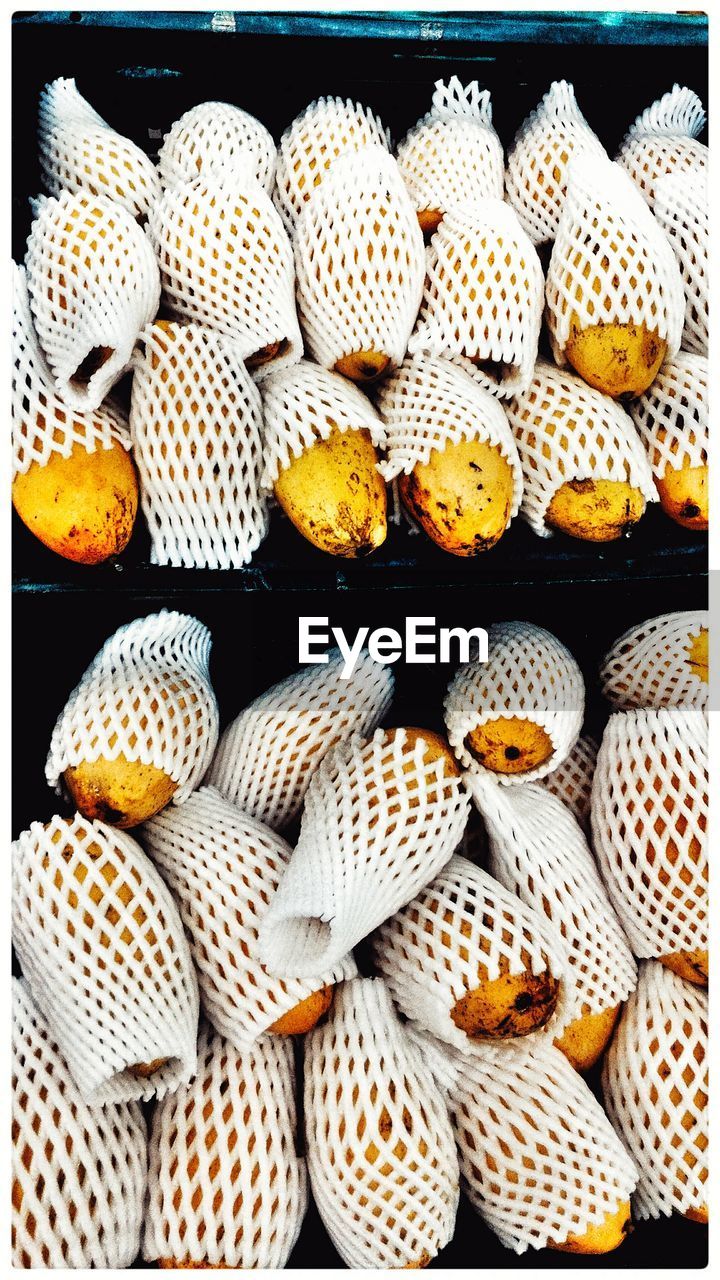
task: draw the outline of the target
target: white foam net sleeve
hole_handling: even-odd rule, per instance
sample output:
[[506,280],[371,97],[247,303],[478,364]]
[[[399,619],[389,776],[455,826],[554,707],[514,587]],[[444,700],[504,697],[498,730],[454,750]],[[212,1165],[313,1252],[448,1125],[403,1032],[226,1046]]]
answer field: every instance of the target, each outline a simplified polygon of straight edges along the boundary
[[511,206],[501,199],[489,198],[456,205],[446,213],[428,248],[422,305],[407,349],[412,353],[451,357],[464,356],[480,365],[487,388],[504,398],[528,386],[537,355],[543,308],[543,273],[538,255]]
[[301,360],[298,364],[270,376],[262,385],[262,401],[264,416],[264,460],[263,484],[268,491],[291,463],[318,440],[327,440],[333,431],[368,430],[375,447],[382,448],[385,442],[385,435],[380,417],[368,398],[349,380],[308,360]]
[[590,735],[581,735],[566,758],[551,772],[539,780],[540,784],[564,803],[584,829],[589,828],[591,790],[599,744],[595,738]]
[[625,1009],[603,1065],[602,1088],[607,1113],[623,1143],[639,1169],[639,1179],[634,1199],[635,1214],[641,1219],[665,1217],[674,1212],[699,1211],[708,1206],[708,993],[685,981],[659,963],[648,961],[641,963],[638,987]]
[[260,956],[273,974],[314,977],[334,964],[383,921],[413,898],[448,862],[461,837],[469,813],[469,800],[460,777],[448,775],[443,758],[425,763],[425,742],[419,737],[413,745],[402,728],[390,739],[379,729],[367,743],[356,737],[332,750],[314,774],[307,789],[299,838],[279,887],[260,926]]
[[654,209],[656,219],[665,230],[673,247],[682,274],[686,302],[685,319],[682,342],[684,350],[707,356],[709,337],[709,200],[707,171],[703,170],[686,172],[675,171],[658,179]]
[[417,210],[444,213],[455,204],[487,197],[502,198],[504,185],[502,144],[492,124],[492,109],[489,90],[480,90],[477,80],[465,86],[453,75],[446,84],[441,80],[436,82],[430,112],[412,128],[397,148],[397,159],[401,174]]
[[128,211],[108,198],[63,190],[59,197],[40,197],[34,204],[35,215],[28,240],[26,260],[27,281],[35,328],[54,381],[56,392],[69,409],[95,410],[129,366],[137,335],[155,316],[160,302],[160,279],[158,265],[149,238]]
[[78,91],[74,79],[59,78],[44,86],[39,99],[39,159],[45,185],[51,195],[58,196],[65,190],[76,194],[86,192],[93,196],[104,196],[122,205],[133,217],[144,220],[161,191],[159,176],[154,164],[136,144],[110,127]]
[[322,97],[306,107],[284,132],[279,145],[274,200],[288,232],[292,235],[305,203],[325,179],[330,168],[340,155],[374,146],[389,152],[390,133],[370,109],[347,99]]
[[26,981],[12,979],[12,1266],[19,1268],[125,1268],[131,1266],[139,1251],[146,1180],[147,1148],[146,1126],[140,1106],[136,1101],[89,1108],[75,1084],[44,1017],[34,1005]]
[[246,1049],[272,1029],[273,1024],[324,985],[331,986],[358,972],[350,955],[315,980],[273,978],[258,958],[258,927],[291,855],[291,847],[267,827],[238,810],[211,787],[201,787],[180,808],[171,807],[142,826],[143,844],[177,901],[196,969],[204,1012],[214,1027],[236,1049]]
[[654,204],[656,183],[663,174],[677,171],[686,175],[708,167],[708,147],[696,140],[706,122],[706,114],[699,97],[690,88],[676,84],[672,89],[640,114],[630,128],[621,146],[617,159],[630,175],[650,205]]
[[553,241],[557,232],[560,214],[566,195],[568,166],[573,155],[583,149],[598,157],[607,159],[606,151],[580,111],[572,84],[563,80],[553,82],[541,101],[520,127],[508,155],[505,177],[507,199],[516,211],[523,227],[535,245]]
[[601,663],[599,677],[603,695],[618,709],[637,707],[662,707],[683,704],[706,706],[709,692],[707,681],[692,669],[691,651],[693,644],[709,627],[709,612],[704,610],[674,612],[651,618],[630,628],[615,641]]
[[303,350],[295,306],[293,253],[288,236],[268,195],[247,167],[203,175],[166,190],[152,212],[147,227],[159,260],[164,300],[174,319],[208,326],[229,339],[238,356],[247,361],[278,344],[275,354],[252,370],[258,382],[272,370],[297,362]]
[[341,988],[326,1024],[313,1030],[305,1040],[304,1103],[308,1169],[313,1197],[332,1242],[348,1268],[374,1269],[425,1266],[453,1237],[459,1194],[458,1162],[446,1106],[418,1049],[403,1031],[386,988],[380,979],[356,979]]
[[196,104],[175,121],[164,138],[158,154],[158,172],[163,188],[173,187],[199,175],[232,173],[236,169],[249,163],[256,181],[271,195],[275,179],[276,149],[272,135],[260,121],[237,106],[222,102],[211,101]]
[[639,490],[646,502],[657,502],[657,494],[644,446],[627,411],[612,399],[586,384],[580,377],[541,359],[537,361],[529,388],[507,401],[506,411],[523,469],[523,499],[521,513],[539,537],[553,537],[553,530],[545,521],[548,505],[565,482],[603,479],[626,483]]
[[417,464],[427,464],[434,450],[443,451],[447,446],[469,440],[480,440],[498,449],[513,472],[513,494],[510,517],[517,515],[522,495],[522,472],[517,452],[503,407],[474,377],[475,370],[469,361],[452,362],[440,357],[420,354],[406,359],[400,368],[381,383],[378,389],[377,405],[385,426],[387,438],[387,459],[380,468],[388,482],[401,474],[410,474]]
[[344,660],[337,649],[329,651],[327,664],[310,665],[280,681],[251,702],[224,730],[205,780],[242,811],[280,832],[299,815],[310,780],[331,748],[357,734],[364,737],[373,733],[391,705],[394,688],[392,669],[373,662],[363,650],[350,677],[342,678]]
[[307,1204],[307,1174],[304,1160],[296,1154],[296,1127],[295,1074],[292,1045],[279,1038],[268,1038],[240,1052],[211,1029],[203,1025],[199,1038],[197,1075],[154,1110],[149,1148],[149,1167],[143,1251],[145,1261],[235,1269],[284,1268],[299,1234]]
[[654,476],[661,480],[668,469],[696,468],[707,465],[709,430],[709,373],[707,357],[682,351],[663,364],[655,380],[643,395],[631,403],[630,412],[647,453]]
[[361,350],[385,354],[395,367],[403,361],[422,297],[425,262],[423,238],[414,209],[393,157],[380,147],[364,147],[336,160],[305,206],[296,226],[294,239],[298,311],[308,350],[319,365],[332,369],[341,358]]
[[[36,822],[19,836],[12,849],[12,939],[36,1004],[44,1016],[83,1098],[94,1106],[162,1096],[194,1073],[199,1002],[197,980],[177,907],[165,883],[137,843],[127,834],[77,815],[69,819],[55,817],[46,825]],[[148,1074],[133,1070],[160,1061],[161,1065]]]
[[707,950],[708,918],[707,894],[708,728],[704,710],[690,705],[656,709],[637,709],[613,713],[608,722],[599,752],[592,793],[592,828],[595,853],[612,902],[637,958],[657,958],[683,951]]
[[114,760],[121,754],[129,761],[137,761],[161,769],[177,786],[172,802],[181,804],[200,782],[214,753],[218,735],[218,710],[208,671],[211,636],[206,627],[192,616],[164,610],[121,626],[105,643],[70,696],[54,727],[46,768],[48,784],[58,790],[61,776],[68,767],[103,759]]
[[509,789],[481,776],[474,776],[470,786],[488,832],[490,849],[487,869],[511,894],[515,894],[542,918],[547,918],[563,939],[568,951],[568,979],[575,989],[575,1017],[604,1012],[623,1003],[636,986],[637,972],[631,950],[601,879],[585,835],[569,809],[539,783]]
[[685,296],[682,278],[672,245],[627,173],[617,164],[582,151],[574,156],[569,166],[567,195],[561,214],[546,279],[546,317],[555,360],[561,365],[573,322],[580,330],[600,324],[641,324],[667,342],[670,357],[680,349],[685,314]]
[[36,334],[31,314],[24,267],[12,263],[12,382],[11,399],[13,476],[27,473],[34,463],[44,467],[55,454],[67,459],[78,446],[91,453],[99,449],[110,449],[117,443],[129,451],[131,443],[127,422],[118,407],[108,403],[89,414],[69,410],[59,398]]
[[[549,975],[560,983],[557,1005],[545,1025],[530,1035],[556,1037],[579,1013],[574,996],[568,950],[556,925],[517,897],[495,878],[460,855],[455,855],[442,872],[400,911],[391,917],[374,933],[371,942],[374,963],[401,1012],[445,1043],[463,1047],[470,1037],[451,1017],[456,1005],[471,992],[506,975]],[[497,1037],[472,1036],[473,1043],[489,1037],[497,1044]]]
[[455,1083],[447,1095],[458,1150],[462,1186],[473,1206],[505,1246],[518,1254],[565,1241],[570,1234],[582,1235],[628,1201],[637,1181],[636,1168],[595,1097],[561,1051],[542,1039],[503,1044],[501,1055],[495,1046],[478,1045],[460,1059]]
[[209,327],[164,322],[144,330],[134,360],[130,421],[134,453],[140,478],[142,508],[151,536],[150,563],[196,568],[237,569],[248,562],[268,531],[267,503],[260,490],[263,440],[262,406],[258,389],[235,350]]
[[[534,781],[553,771],[570,752],[580,734],[584,712],[585,693],[582,673],[570,652],[556,637],[541,627],[525,622],[505,622],[492,625],[488,631],[488,659],[486,663],[466,663],[459,667],[448,688],[444,706],[449,741],[455,755],[465,769],[491,775],[502,783],[510,785]],[[499,718],[518,718],[528,720],[544,729],[553,743],[553,752],[545,763],[518,775],[498,774],[489,770],[473,757],[466,745],[467,735],[479,726]]]

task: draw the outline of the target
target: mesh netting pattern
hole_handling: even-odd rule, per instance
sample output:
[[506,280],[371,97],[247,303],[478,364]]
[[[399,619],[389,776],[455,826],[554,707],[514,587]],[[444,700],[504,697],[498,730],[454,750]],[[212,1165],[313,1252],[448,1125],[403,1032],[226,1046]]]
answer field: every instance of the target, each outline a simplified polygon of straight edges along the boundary
[[587,123],[578,106],[573,85],[564,80],[553,82],[541,101],[520,127],[508,156],[505,177],[507,199],[515,209],[522,225],[533,243],[537,245],[555,240],[561,211],[566,195],[568,166],[573,155],[580,150],[586,150],[593,155],[607,159],[605,149]]
[[591,735],[582,735],[577,741],[566,758],[552,771],[539,781],[549,791],[563,801],[583,828],[589,828],[591,790],[599,744]]
[[172,126],[158,153],[158,172],[163,188],[173,187],[200,175],[215,174],[229,174],[249,163],[254,177],[268,193],[272,192],[275,174],[276,148],[271,134],[261,122],[241,108],[224,102],[211,101],[197,104],[184,113]]
[[54,728],[46,766],[47,783],[59,790],[59,781],[66,768],[102,758],[113,760],[122,754],[127,760],[155,766],[178,784],[172,800],[181,804],[201,780],[215,749],[218,735],[218,707],[209,679],[210,632],[197,619],[175,612],[162,611],[124,625],[107,640],[71,694]]
[[522,514],[536,534],[542,537],[553,537],[553,529],[544,522],[548,506],[558,490],[568,481],[607,480],[626,483],[640,491],[646,502],[657,501],[657,494],[643,444],[627,412],[612,399],[586,384],[581,378],[544,360],[538,360],[529,386],[525,392],[508,401],[506,411],[513,433],[523,471],[523,491]]
[[655,1218],[675,1212],[702,1211],[708,1204],[708,995],[655,961],[641,963],[638,987],[625,1009],[604,1063],[602,1086],[607,1114],[640,1173],[633,1206],[639,1219]]
[[28,289],[35,327],[60,399],[71,409],[95,410],[128,367],[137,335],[156,315],[160,299],[159,269],[149,238],[126,208],[103,196],[65,190],[57,197],[40,197],[34,204],[35,215],[28,240],[26,263]]
[[258,959],[258,927],[292,853],[289,845],[267,827],[238,810],[211,787],[201,787],[180,808],[171,807],[142,826],[143,844],[177,901],[196,969],[204,1012],[214,1027],[236,1050],[250,1047],[287,1013],[324,985],[330,986],[357,972],[351,956],[313,981],[271,977]]
[[196,568],[238,568],[249,561],[269,528],[267,505],[260,491],[263,422],[260,395],[244,364],[232,347],[207,327],[162,323],[148,328],[140,335],[142,347],[135,356],[130,422],[134,453],[140,477],[142,506],[151,536],[151,563]]
[[104,196],[122,205],[133,217],[144,220],[160,193],[160,181],[154,164],[136,144],[110,127],[78,91],[74,79],[59,78],[46,85],[40,94],[38,139],[40,164],[45,185],[52,196],[60,196],[64,190],[77,194],[85,192],[92,196]]
[[13,942],[36,1003],[44,1016],[83,1098],[95,1106],[162,1095],[190,1077],[195,1070],[198,1011],[198,986],[180,916],[169,890],[138,844],[127,834],[77,815],[70,819],[54,817],[49,824],[35,823],[14,842],[12,865],[13,904],[12,911]]
[[707,172],[703,170],[686,172],[675,171],[657,180],[654,210],[656,219],[667,233],[673,248],[682,274],[686,302],[685,319],[682,342],[683,350],[708,356],[709,328],[709,206]]
[[344,661],[338,650],[331,650],[326,664],[304,668],[274,685],[249,704],[223,732],[205,780],[241,810],[279,832],[299,815],[310,780],[331,748],[357,734],[364,736],[373,733],[389,708],[395,686],[391,668],[378,665],[363,650],[350,678],[342,679]]
[[343,986],[327,1022],[306,1038],[304,1102],[308,1168],[314,1200],[332,1242],[348,1267],[369,1269],[416,1267],[431,1261],[453,1236],[459,1194],[457,1158],[446,1107],[416,1046],[406,1037],[382,981],[357,979]]
[[152,1121],[143,1256],[147,1261],[237,1269],[284,1268],[300,1231],[307,1204],[306,1164],[296,1153],[295,1071],[291,1044],[270,1037],[241,1052],[207,1027],[202,1027],[198,1045],[198,1068],[196,1077],[157,1107]]
[[[568,986],[568,950],[554,924],[506,889],[498,880],[461,856],[455,855],[439,875],[400,911],[384,922],[371,939],[374,962],[401,1013],[446,1043],[464,1047],[470,1035],[451,1016],[459,1002],[473,991],[506,975],[549,975],[560,983],[557,1005],[544,1026],[529,1034],[556,1037],[579,1012],[572,997],[572,983]],[[497,1037],[477,1035],[471,1036],[474,1044],[485,1038],[497,1041]]]
[[680,952],[707,949],[708,912],[707,903],[708,727],[704,710],[691,705],[614,712],[607,725],[598,757],[592,792],[593,842],[600,869],[614,907],[637,958],[656,958]]
[[139,1250],[146,1176],[146,1125],[138,1102],[88,1107],[71,1076],[43,1016],[34,1005],[26,982],[12,979],[12,1267],[22,1268],[123,1268],[131,1266]]
[[628,172],[650,205],[654,205],[657,181],[663,174],[677,172],[689,175],[706,168],[708,160],[708,148],[696,139],[706,123],[706,115],[700,99],[691,89],[676,84],[672,89],[640,114],[630,128],[621,146],[617,160]]
[[583,720],[585,695],[583,678],[577,663],[565,646],[548,631],[531,623],[507,622],[492,625],[488,630],[488,662],[461,664],[450,684],[445,699],[445,721],[451,746],[457,758],[465,768],[483,773],[492,772],[473,757],[466,744],[466,737],[480,726],[500,718],[516,718],[530,721],[544,729],[553,744],[553,752],[544,763],[519,775],[491,773],[501,782],[509,784],[533,781],[552,771],[569,753],[579,736]]
[[271,371],[294,363],[302,356],[302,343],[295,310],[293,257],[291,246],[276,209],[246,162],[246,167],[202,175],[165,190],[151,214],[148,229],[159,259],[164,300],[174,319],[208,326],[229,339],[237,355],[249,363],[258,382]]
[[672,612],[651,618],[630,628],[615,641],[602,661],[599,676],[603,694],[617,708],[672,706],[682,704],[705,706],[708,698],[707,670],[703,675],[693,669],[692,646],[709,626],[709,612],[702,610]]
[[632,403],[630,411],[647,453],[654,476],[661,480],[669,468],[679,469],[706,466],[708,459],[709,416],[709,371],[707,357],[682,351],[664,363],[654,381],[644,394]]
[[329,752],[307,788],[299,838],[287,869],[260,927],[260,956],[271,972],[283,975],[314,976],[333,965],[384,920],[405,905],[448,862],[461,837],[469,812],[469,801],[460,777],[450,775],[442,758],[426,762],[424,739],[411,740],[402,728],[390,736],[378,729],[368,742],[356,737]]

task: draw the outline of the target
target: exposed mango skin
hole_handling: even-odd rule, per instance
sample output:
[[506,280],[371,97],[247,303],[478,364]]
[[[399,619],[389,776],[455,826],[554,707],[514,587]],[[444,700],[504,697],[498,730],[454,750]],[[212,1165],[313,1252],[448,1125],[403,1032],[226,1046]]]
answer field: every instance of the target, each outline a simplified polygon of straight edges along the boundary
[[444,216],[442,211],[435,209],[424,209],[418,211],[418,221],[422,232],[426,242],[430,239],[439,226]]
[[485,767],[495,772],[510,774],[525,773],[545,763],[553,754],[553,743],[546,731],[539,725],[529,720],[518,717],[500,717],[475,728],[466,736],[465,745],[470,754]]
[[617,1005],[596,1013],[585,1013],[571,1022],[554,1042],[575,1069],[581,1073],[588,1071],[597,1063],[610,1041],[622,1006]]
[[659,962],[685,980],[699,986],[707,987],[709,979],[709,955],[707,950],[696,950],[691,952],[683,951],[661,956]]
[[334,992],[333,985],[325,985],[300,1002],[272,1024],[269,1029],[272,1033],[280,1035],[295,1035],[304,1034],[313,1028],[327,1011],[332,1003]]
[[387,532],[387,500],[385,484],[376,467],[378,456],[368,431],[363,429],[342,432],[334,426],[327,440],[317,440],[278,475],[274,488],[276,498],[297,529],[316,547],[333,555],[354,558],[369,554],[384,542]]
[[582,327],[577,313],[572,313],[569,334],[563,355],[587,384],[614,398],[633,398],[643,394],[655,379],[667,352],[667,343],[643,324],[626,324],[608,323]]
[[703,1225],[707,1225],[709,1221],[709,1211],[707,1205],[703,1205],[700,1209],[688,1209],[683,1215],[686,1219]]
[[632,1230],[631,1215],[631,1207],[629,1202],[623,1202],[599,1224],[591,1227],[579,1237],[571,1233],[563,1243],[549,1243],[549,1247],[558,1251],[589,1255],[605,1254],[618,1248]]
[[513,493],[513,474],[510,465],[497,447],[480,440],[465,440],[433,451],[427,463],[417,463],[412,472],[399,476],[398,491],[406,509],[433,541],[450,553],[460,556],[474,556],[494,546],[509,524]]
[[155,766],[129,760],[121,753],[112,761],[102,757],[92,762],[85,761],[76,766],[70,766],[64,771],[63,779],[76,808],[87,818],[100,820],[122,829],[131,828],[150,818],[168,804],[178,786],[166,773]]
[[336,372],[359,384],[372,384],[384,375],[390,372],[391,363],[390,357],[382,353],[369,350],[362,350],[357,352],[350,353],[340,358],[334,366]]
[[[424,743],[425,749],[423,755],[424,763],[430,764],[441,758],[444,763],[444,773],[449,776],[460,777],[461,770],[453,754],[447,739],[434,731],[413,727],[404,727],[404,742],[409,751],[419,739]],[[391,728],[385,732],[385,739],[388,743],[394,740],[398,732],[397,728]],[[412,760],[408,761],[403,767],[405,773],[411,772],[413,768]]]
[[594,542],[608,542],[626,535],[645,513],[645,501],[641,492],[626,482],[603,479],[568,480],[554,494],[547,508],[545,520],[548,525],[578,539]]
[[662,478],[656,478],[655,482],[662,508],[669,517],[682,527],[698,531],[707,531],[709,524],[709,486],[708,467],[705,465],[693,468],[667,468]]
[[26,473],[18,473],[13,480],[12,499],[17,514],[30,531],[49,549],[73,562],[90,565],[99,563],[123,552],[131,536],[138,507],[138,481],[133,460],[119,442],[113,441],[109,449],[98,448],[90,454],[81,443],[76,443],[69,458],[53,452],[44,466],[34,461]]
[[[527,970],[519,974],[502,974],[497,978],[480,984],[458,1000],[451,1011],[452,1022],[471,1039],[485,1036],[501,1039],[523,1036],[546,1025],[555,1010],[559,993],[559,982],[547,970],[537,976]],[[462,930],[469,934],[469,928]]]
[[709,684],[709,639],[708,628],[702,627],[697,635],[693,637],[687,650],[689,655],[691,671],[705,683]]

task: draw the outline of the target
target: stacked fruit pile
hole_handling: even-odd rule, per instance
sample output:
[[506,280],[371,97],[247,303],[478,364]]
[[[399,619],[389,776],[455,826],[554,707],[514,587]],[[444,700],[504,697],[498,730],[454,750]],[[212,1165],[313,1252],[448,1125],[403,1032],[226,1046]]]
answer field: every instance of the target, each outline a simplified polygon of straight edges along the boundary
[[[425,1266],[452,1239],[460,1187],[507,1248],[601,1253],[619,1246],[630,1228],[631,1200],[638,1219],[671,1214],[707,1221],[707,618],[703,613],[664,614],[621,636],[603,661],[600,683],[613,708],[600,747],[582,736],[585,684],[575,659],[553,635],[530,623],[502,623],[490,629],[488,660],[460,666],[444,700],[447,739],[425,728],[384,728],[393,696],[393,674],[362,655],[348,680],[339,653],[267,690],[219,733],[218,710],[208,674],[210,636],[197,619],[165,612],[136,620],[110,637],[69,698],[53,732],[45,774],[75,810],[24,830],[13,847],[13,936],[23,975],[14,988],[13,1111],[13,1249],[17,1266],[128,1266],[138,1254],[167,1266],[284,1267],[300,1230],[310,1188],[328,1234],[349,1267]],[[305,1155],[300,1155],[292,1036],[302,1036]],[[604,1056],[601,1104],[583,1077]],[[148,1133],[140,1101],[153,1102]]]
[[[368,108],[334,98],[315,101],[288,127],[277,149],[265,126],[239,108],[215,102],[199,104],[172,125],[156,164],[102,120],[67,79],[47,85],[40,102],[40,159],[49,195],[37,199],[24,268],[16,268],[13,501],[21,518],[46,545],[70,559],[93,564],[124,550],[140,503],[149,528],[153,563],[226,568],[247,564],[267,533],[269,503],[276,500],[308,541],[337,556],[365,556],[385,541],[389,481],[410,521],[447,551],[468,557],[494,546],[518,511],[543,538],[557,530],[594,542],[626,534],[653,500],[685,528],[707,529],[707,148],[696,140],[706,117],[695,94],[677,86],[637,118],[613,163],[579,111],[571,85],[558,81],[520,129],[505,164],[487,92],[453,79],[437,85],[430,111],[391,153],[389,133]],[[129,416],[112,389],[130,369]]]

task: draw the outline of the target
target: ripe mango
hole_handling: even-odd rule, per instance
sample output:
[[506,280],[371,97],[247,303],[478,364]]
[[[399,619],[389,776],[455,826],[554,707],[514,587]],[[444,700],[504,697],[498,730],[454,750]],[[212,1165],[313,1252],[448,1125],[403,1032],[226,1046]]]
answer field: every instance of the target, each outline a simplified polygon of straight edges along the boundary
[[632,1230],[630,1202],[621,1202],[615,1211],[610,1212],[600,1224],[590,1227],[580,1236],[571,1233],[563,1243],[550,1243],[550,1247],[558,1251],[589,1255],[605,1254],[619,1247]]
[[401,475],[398,482],[399,494],[407,510],[433,541],[450,553],[460,556],[474,556],[494,546],[509,524],[513,493],[513,474],[510,465],[497,447],[481,440],[464,440],[432,451],[428,463],[417,463],[410,475]]
[[684,528],[700,531],[707,531],[709,524],[709,482],[707,465],[702,466],[679,468],[668,467],[663,476],[655,481],[662,508],[669,517]]
[[530,720],[518,717],[499,717],[479,726],[467,735],[465,745],[470,754],[486,768],[498,773],[511,774],[525,773],[542,765],[553,755],[553,742],[543,727]]
[[656,332],[648,330],[645,324],[600,323],[583,328],[577,313],[572,313],[569,334],[564,353],[567,360],[587,384],[616,399],[634,398],[646,391],[657,375],[667,352],[667,344]]
[[[485,971],[485,980],[457,1001],[451,1012],[452,1022],[471,1039],[484,1036],[502,1039],[526,1035],[546,1025],[555,1010],[559,993],[559,982],[547,969],[538,975],[527,970],[519,974],[505,973],[488,982]],[[467,936],[471,930],[464,921],[460,929]]]
[[362,350],[346,354],[337,361],[334,367],[336,372],[359,384],[372,384],[384,375],[390,372],[390,357],[383,353],[370,350]]
[[555,1046],[562,1051],[575,1070],[582,1073],[588,1071],[596,1064],[609,1043],[621,1009],[621,1004],[596,1013],[584,1012],[567,1026],[560,1037],[555,1040]]
[[304,1034],[313,1028],[330,1007],[333,999],[334,989],[332,985],[325,985],[284,1014],[271,1025],[269,1030],[275,1034],[282,1035],[297,1035]]
[[169,803],[177,787],[177,783],[170,779],[166,773],[155,766],[129,760],[121,752],[113,761],[101,756],[93,762],[85,761],[66,769],[63,778],[75,807],[87,818],[100,820],[123,829],[133,827],[153,816]]
[[575,538],[595,542],[605,542],[617,539],[629,533],[645,511],[645,500],[641,492],[624,481],[602,479],[568,480],[556,491],[548,506],[545,517],[547,524]]

